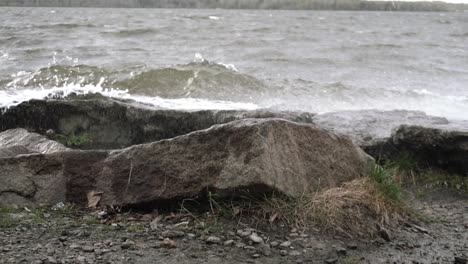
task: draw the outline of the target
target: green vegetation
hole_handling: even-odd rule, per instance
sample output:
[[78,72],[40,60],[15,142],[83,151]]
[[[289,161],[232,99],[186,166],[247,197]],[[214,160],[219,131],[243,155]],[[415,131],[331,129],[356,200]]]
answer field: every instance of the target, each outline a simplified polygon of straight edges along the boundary
[[370,177],[385,194],[388,197],[393,200],[399,200],[401,197],[401,188],[399,184],[395,180],[395,175],[394,170],[384,169],[386,168],[376,165],[372,171]]
[[239,0],[4,0],[0,2],[0,6],[42,6],[65,7],[111,7],[134,8],[214,8],[237,9],[281,9],[304,10],[366,10],[389,11],[445,11],[462,10],[467,9],[467,5],[459,4],[450,4],[438,1],[416,2],[388,1],[343,0]]
[[83,134],[77,135],[73,133],[69,135],[57,135],[55,139],[59,142],[65,145],[65,146],[73,148],[74,147],[81,147],[90,143],[91,141],[88,135],[89,134]]

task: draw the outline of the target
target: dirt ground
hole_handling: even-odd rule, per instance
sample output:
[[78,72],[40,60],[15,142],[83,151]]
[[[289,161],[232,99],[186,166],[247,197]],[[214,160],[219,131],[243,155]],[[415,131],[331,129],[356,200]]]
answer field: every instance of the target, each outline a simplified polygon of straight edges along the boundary
[[211,216],[207,214],[194,217],[189,213],[170,213],[158,215],[154,213],[120,213],[113,215],[99,215],[100,211],[94,212],[57,208],[45,210],[3,209],[0,216],[0,263],[163,263],[172,264],[195,263],[389,263],[467,263],[468,255],[468,194],[464,191],[442,188],[429,189],[423,191],[414,189],[406,192],[405,198],[410,205],[424,216],[426,220],[415,225],[403,225],[387,230],[390,237],[387,241],[383,237],[369,238],[357,238],[346,236],[326,234],[314,228],[304,233],[280,225],[264,228],[258,227],[250,219],[230,220]]

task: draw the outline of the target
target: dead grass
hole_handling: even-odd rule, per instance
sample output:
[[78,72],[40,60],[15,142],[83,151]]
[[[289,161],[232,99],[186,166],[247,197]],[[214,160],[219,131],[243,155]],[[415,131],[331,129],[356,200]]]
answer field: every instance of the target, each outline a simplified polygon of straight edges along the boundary
[[304,196],[297,199],[286,198],[277,196],[266,199],[259,203],[260,207],[265,215],[275,216],[275,217],[291,226],[305,230],[312,226],[327,231],[351,234],[373,232],[377,224],[380,225],[390,225],[395,224],[403,219],[400,208],[403,206],[400,202],[389,199],[371,179],[365,178],[361,178],[347,183],[340,187],[330,189],[320,192],[308,197]]
[[[272,194],[262,198],[249,196],[245,196],[241,199],[233,200],[226,200],[210,193],[208,198],[209,208],[209,213],[214,220],[218,217],[228,218],[243,223],[249,222],[257,227],[274,226],[282,226],[288,228],[295,228],[301,231],[306,231],[312,228],[327,232],[346,234],[353,236],[357,234],[373,235],[377,231],[377,226],[390,226],[401,222],[406,214],[403,203],[399,200],[391,199],[378,183],[371,178],[362,178],[344,184],[340,187],[326,190],[297,198],[293,198],[278,194]],[[197,214],[189,207],[184,205],[181,210],[185,213],[189,212],[195,219]]]

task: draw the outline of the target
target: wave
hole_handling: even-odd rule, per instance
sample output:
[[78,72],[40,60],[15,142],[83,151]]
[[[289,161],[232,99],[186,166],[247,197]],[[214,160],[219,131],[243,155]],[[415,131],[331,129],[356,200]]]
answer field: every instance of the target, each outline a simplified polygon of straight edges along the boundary
[[200,98],[188,98],[170,99],[158,97],[154,97],[135,95],[130,94],[126,91],[117,89],[109,89],[101,87],[105,79],[101,79],[99,83],[95,85],[82,85],[70,84],[60,87],[53,87],[45,89],[2,90],[0,90],[0,108],[5,109],[19,104],[22,102],[34,99],[56,99],[65,98],[71,95],[100,94],[108,97],[126,100],[131,100],[158,108],[184,110],[254,110],[260,107],[252,103],[235,102],[219,100],[211,100]]
[[[239,72],[234,65],[207,61],[200,54],[196,54],[195,59],[189,63],[165,68],[151,69],[141,69],[137,71],[104,69],[98,67],[86,65],[53,65],[29,72],[23,71],[11,76],[11,79],[0,81],[0,88],[4,88],[0,96],[6,100],[5,104],[30,99],[23,91],[29,91],[33,96],[42,98],[48,93],[56,94],[61,91],[67,94],[69,89],[76,90],[82,89],[86,91],[98,86],[98,92],[111,91],[122,91],[136,100],[150,103],[155,100],[178,99],[196,100],[198,102],[203,98],[210,101],[223,101],[252,102],[260,97],[267,90],[267,86],[262,82],[251,76]],[[163,104],[159,100],[156,104]],[[196,104],[192,101],[191,105]]]

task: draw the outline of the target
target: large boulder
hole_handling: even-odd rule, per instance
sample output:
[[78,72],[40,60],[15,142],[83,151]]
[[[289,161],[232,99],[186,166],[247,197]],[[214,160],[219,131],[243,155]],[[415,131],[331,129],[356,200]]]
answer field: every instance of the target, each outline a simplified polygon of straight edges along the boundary
[[292,196],[298,196],[324,188],[331,187],[367,174],[373,160],[346,137],[336,135],[311,124],[301,124],[281,119],[244,119],[198,131],[170,139],[135,146],[121,150],[105,151],[66,150],[47,154],[33,154],[7,158],[0,158],[0,167],[6,168],[0,172],[0,202],[13,201],[24,203],[51,203],[65,201],[86,204],[86,194],[92,190],[102,192],[101,204],[110,205],[134,205],[176,199],[190,198],[202,195],[209,190],[224,195],[236,195],[238,191],[251,190],[258,194],[275,191]]
[[393,134],[391,138],[387,141],[388,149],[393,149],[395,156],[398,153],[411,153],[421,165],[428,165],[440,168],[450,172],[468,176],[468,130],[460,131],[455,131],[444,129],[430,128],[418,126],[407,126],[405,125],[398,128]]
[[70,147],[82,149],[115,149],[128,147],[137,144],[147,143],[179,136],[194,131],[208,128],[215,124],[220,124],[246,118],[269,118],[274,117],[287,119],[292,121],[310,123],[313,115],[308,113],[280,112],[273,112],[264,110],[252,111],[219,111],[215,110],[195,111],[183,111],[159,109],[131,101],[125,101],[97,96],[89,96],[52,100],[32,100],[1,111],[0,118],[0,132],[14,128],[24,128],[64,143]]
[[46,138],[36,133],[29,133],[26,129],[18,128],[17,129],[13,129],[0,133],[0,150],[6,151],[7,150],[15,150],[9,155],[12,156],[25,153],[23,154],[34,153],[42,153],[46,154],[56,152],[69,150],[65,146],[55,141]]
[[468,122],[448,120],[442,117],[429,116],[419,111],[396,110],[392,111],[361,110],[359,111],[347,111],[322,114],[313,117],[313,122],[336,133],[350,136],[354,143],[358,145],[377,160],[383,161],[397,159],[402,155],[409,155],[423,167],[437,168],[464,175],[468,175],[468,151],[467,144]]

